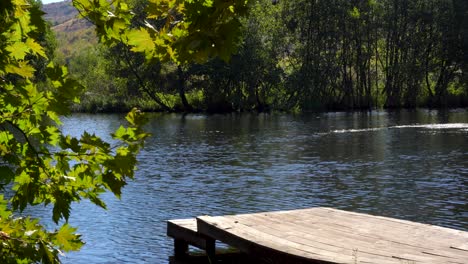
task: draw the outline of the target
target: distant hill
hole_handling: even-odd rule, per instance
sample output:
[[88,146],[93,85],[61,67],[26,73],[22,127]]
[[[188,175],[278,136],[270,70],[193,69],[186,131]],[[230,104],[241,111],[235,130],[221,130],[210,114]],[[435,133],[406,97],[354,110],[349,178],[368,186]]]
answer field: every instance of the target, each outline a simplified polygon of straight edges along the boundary
[[78,16],[78,12],[72,5],[72,0],[64,0],[66,1],[42,5],[43,6],[42,10],[46,13],[43,18],[52,24],[52,29],[56,35],[58,45],[57,52],[58,57],[62,57],[65,61],[79,53],[83,50],[97,44],[97,38],[94,32],[94,28],[90,22]]
[[49,21],[53,25],[52,29],[56,32],[70,32],[84,30],[91,28],[92,24],[86,20],[78,17],[78,12],[72,5],[72,0],[66,0],[66,1],[54,3],[43,5],[43,10],[46,14],[44,16],[45,20]]
[[72,6],[72,1],[70,0],[66,0],[66,1],[54,3],[47,4],[43,5],[43,11],[47,14],[43,17],[48,21],[51,22],[53,26],[59,25],[63,23],[77,18],[78,14],[77,10]]

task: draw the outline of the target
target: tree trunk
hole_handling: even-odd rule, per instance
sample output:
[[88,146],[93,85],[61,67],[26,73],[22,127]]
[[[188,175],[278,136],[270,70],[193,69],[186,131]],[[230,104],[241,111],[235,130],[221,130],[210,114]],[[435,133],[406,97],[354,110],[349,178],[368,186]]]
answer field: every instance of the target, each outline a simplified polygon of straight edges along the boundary
[[183,106],[183,110],[186,112],[192,112],[193,110],[192,106],[189,104],[185,94],[185,79],[183,71],[181,66],[178,66],[177,70],[178,78],[177,86],[179,95]]

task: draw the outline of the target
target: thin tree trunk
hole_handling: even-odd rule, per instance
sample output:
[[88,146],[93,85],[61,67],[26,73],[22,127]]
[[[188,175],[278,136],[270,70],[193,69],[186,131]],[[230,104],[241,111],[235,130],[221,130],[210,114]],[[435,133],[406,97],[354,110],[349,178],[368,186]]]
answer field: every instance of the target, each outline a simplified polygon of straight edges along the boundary
[[189,112],[193,111],[193,109],[191,105],[189,104],[185,94],[185,78],[182,67],[179,65],[177,68],[178,79],[177,83],[178,87],[178,92],[185,112]]

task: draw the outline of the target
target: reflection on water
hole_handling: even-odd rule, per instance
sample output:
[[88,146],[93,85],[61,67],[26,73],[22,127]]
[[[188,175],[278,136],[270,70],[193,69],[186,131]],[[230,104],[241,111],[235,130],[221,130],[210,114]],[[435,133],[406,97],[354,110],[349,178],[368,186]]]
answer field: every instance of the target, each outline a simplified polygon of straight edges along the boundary
[[[167,219],[198,216],[206,214],[213,215],[302,208],[317,206],[325,206],[394,217],[468,230],[468,112],[462,110],[450,112],[420,111],[311,114],[302,116],[280,115],[153,115],[147,129],[154,134],[139,157],[140,164],[136,179],[125,188],[121,202],[105,193],[109,211],[104,211],[85,202],[75,206],[70,223],[78,227],[87,243],[81,252],[68,254],[63,259],[65,263],[163,263],[171,253],[172,241],[165,237],[165,223]],[[65,121],[64,130],[77,135],[84,128],[103,135],[117,128],[123,117],[115,115],[75,115]],[[47,216],[39,210],[35,214]]]

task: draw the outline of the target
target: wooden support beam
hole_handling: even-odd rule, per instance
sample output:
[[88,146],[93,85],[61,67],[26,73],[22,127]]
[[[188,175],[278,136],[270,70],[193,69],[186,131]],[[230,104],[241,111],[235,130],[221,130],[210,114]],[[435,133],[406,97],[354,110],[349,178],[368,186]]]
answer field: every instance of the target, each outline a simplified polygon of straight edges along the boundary
[[167,235],[174,238],[174,253],[176,258],[180,258],[188,256],[189,245],[197,247],[206,251],[207,256],[209,257],[211,261],[215,261],[216,257],[216,241],[209,237],[201,234],[197,232],[196,225],[196,219],[180,219],[176,220],[169,220],[167,224]]
[[181,239],[174,239],[174,256],[177,258],[183,258],[187,256],[188,255],[189,245],[187,242]]
[[206,253],[211,263],[214,263],[216,260],[216,240],[210,238],[206,238]]

